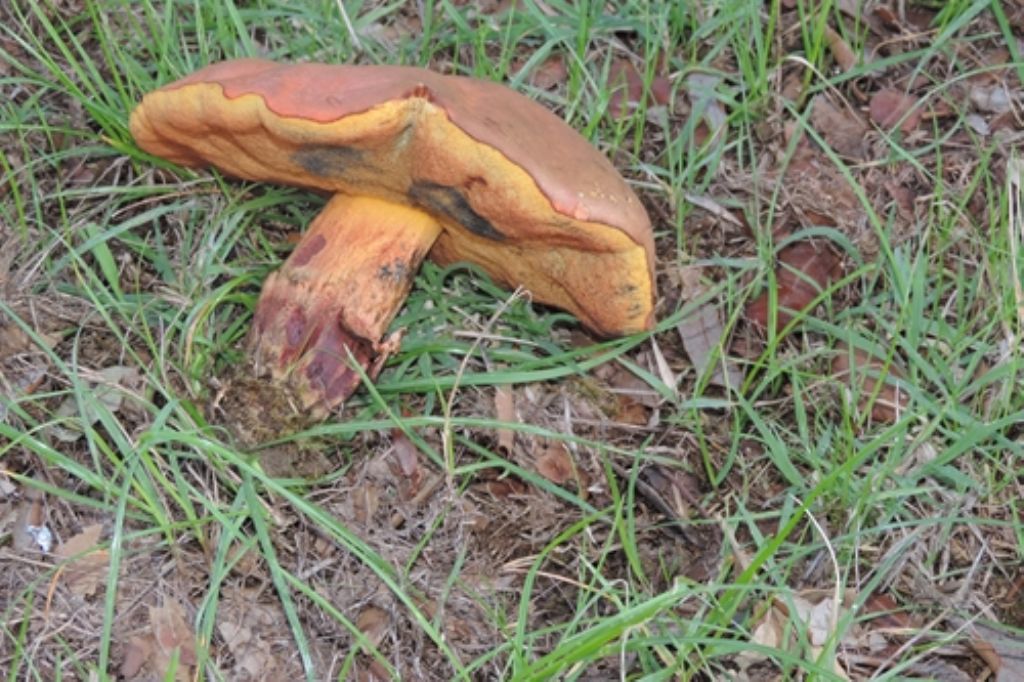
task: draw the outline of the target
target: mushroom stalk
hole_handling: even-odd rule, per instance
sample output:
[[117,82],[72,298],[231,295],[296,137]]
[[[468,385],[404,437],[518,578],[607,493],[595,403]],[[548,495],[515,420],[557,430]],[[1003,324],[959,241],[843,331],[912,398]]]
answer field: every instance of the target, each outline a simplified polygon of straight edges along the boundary
[[267,278],[257,306],[251,341],[258,371],[291,383],[304,407],[332,408],[342,403],[358,386],[361,378],[351,362],[359,363],[372,380],[396,344],[383,336],[406,297],[419,266],[443,228],[430,215],[419,210],[372,197],[355,197],[338,194],[331,198],[282,267]]

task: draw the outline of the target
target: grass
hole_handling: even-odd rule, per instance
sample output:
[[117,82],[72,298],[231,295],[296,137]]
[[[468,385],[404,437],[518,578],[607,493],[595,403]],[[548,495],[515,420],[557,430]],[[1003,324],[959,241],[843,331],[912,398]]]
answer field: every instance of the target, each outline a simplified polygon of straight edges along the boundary
[[[0,561],[9,577],[0,595],[0,665],[9,679],[111,678],[137,652],[158,676],[178,667],[210,679],[238,679],[248,661],[272,677],[477,679],[728,679],[742,667],[781,679],[838,679],[837,659],[851,677],[893,679],[950,663],[940,645],[963,636],[947,619],[983,616],[1019,634],[1024,618],[1012,597],[1023,581],[1024,529],[1020,514],[1024,411],[1019,288],[1021,225],[1010,221],[1009,145],[974,131],[964,88],[996,73],[1019,95],[1021,62],[985,64],[984,56],[1016,39],[1000,2],[948,2],[906,49],[871,55],[878,37],[830,3],[649,3],[525,2],[516,12],[492,13],[467,3],[339,3],[94,1],[78,13],[64,3],[15,1],[0,12],[0,238],[0,309],[2,518],[13,519],[35,494],[45,499],[45,524],[65,542],[90,523],[102,523],[107,567],[94,594],[77,594],[67,581],[70,564],[17,543],[23,525],[0,522]],[[302,231],[323,200],[299,191],[181,169],[139,151],[127,131],[128,114],[144,93],[219,58],[258,55],[284,60],[415,64],[507,83],[556,111],[611,157],[650,208],[658,243],[659,322],[649,334],[602,341],[580,335],[571,317],[507,292],[470,267],[425,265],[394,328],[406,329],[400,353],[334,417],[245,444],[246,425],[222,420],[224,401],[263,401],[246,380],[245,340],[261,283],[287,253],[286,235]],[[871,157],[858,161],[838,152],[808,106],[819,94],[854,101],[858,92],[918,77],[920,100],[953,109],[925,120],[912,137],[873,130]],[[776,278],[775,257],[785,244],[809,238],[834,245],[846,268],[792,324],[753,330],[745,306]],[[744,369],[743,385],[727,392],[698,375],[676,329],[708,301],[727,319],[733,344],[721,351]],[[632,116],[611,115],[609,74],[617,58],[632,59],[647,82],[672,73],[675,109],[641,104]],[[884,381],[845,383],[829,369],[850,348],[870,353],[909,397],[892,420],[872,419],[872,405],[886,398]],[[788,171],[809,149],[829,190],[850,199],[825,225]],[[189,622],[168,662],[138,643],[152,631],[151,607],[181,602]],[[332,466],[313,478],[269,474],[264,457],[289,448],[321,454]],[[911,635],[889,635],[882,662],[864,663],[880,595]],[[793,612],[812,587],[845,604],[823,635]],[[537,470],[537,456],[553,443],[573,461],[573,482],[559,485]],[[101,368],[136,371],[120,401],[100,400]],[[826,28],[835,26],[862,61],[846,72],[835,66]],[[796,644],[754,638],[767,614],[780,612]],[[651,501],[657,489],[700,542],[687,542]],[[531,78],[554,55],[565,62],[565,78],[549,89]],[[883,190],[887,180],[914,189],[911,220]],[[747,226],[709,218],[692,196],[712,198]],[[516,419],[499,416],[493,396],[497,386],[514,387]],[[728,114],[718,142],[701,131],[711,105]],[[226,624],[249,632],[267,659],[227,637]],[[687,89],[696,74],[717,77],[710,100]],[[680,272],[698,271],[701,293],[683,297]],[[415,452],[411,475],[394,463],[404,442]],[[795,101],[781,96],[787,76],[803,86]],[[500,429],[514,432],[514,452],[498,448]],[[25,368],[44,368],[45,378],[24,387]],[[433,479],[437,488],[416,503],[416,492]],[[623,415],[640,408],[643,424]]]

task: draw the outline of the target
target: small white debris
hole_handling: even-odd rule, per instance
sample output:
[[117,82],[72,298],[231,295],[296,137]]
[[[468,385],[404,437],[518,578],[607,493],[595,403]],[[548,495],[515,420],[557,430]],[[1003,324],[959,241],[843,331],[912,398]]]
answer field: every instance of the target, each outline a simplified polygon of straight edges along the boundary
[[41,552],[48,553],[51,551],[53,544],[53,533],[45,526],[40,526],[26,525],[25,531],[34,541]]

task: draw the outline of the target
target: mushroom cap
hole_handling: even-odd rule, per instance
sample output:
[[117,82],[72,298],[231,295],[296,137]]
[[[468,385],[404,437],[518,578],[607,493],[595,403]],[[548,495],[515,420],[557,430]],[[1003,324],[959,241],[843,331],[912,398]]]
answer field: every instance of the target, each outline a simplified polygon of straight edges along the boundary
[[419,208],[433,215],[444,228],[429,256],[442,264],[465,260],[476,263],[504,285],[527,287],[538,300],[567,309],[600,334],[615,335],[648,329],[654,321],[653,237],[648,216],[636,196],[607,159],[561,119],[528,98],[498,84],[410,67],[307,64],[283,65],[264,60],[244,59],[214,64],[147,95],[131,116],[131,131],[142,149],[186,166],[212,166],[244,179],[280,182],[335,193],[371,196]]

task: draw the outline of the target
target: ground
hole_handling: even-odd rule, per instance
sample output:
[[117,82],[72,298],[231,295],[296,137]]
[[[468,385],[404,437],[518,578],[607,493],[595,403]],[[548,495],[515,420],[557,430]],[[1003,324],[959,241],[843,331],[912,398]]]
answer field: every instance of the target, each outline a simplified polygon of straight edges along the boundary
[[[1024,404],[1021,114],[1024,7],[1018,2],[695,2],[209,3],[15,0],[0,7],[0,503],[0,668],[7,679],[736,679],[1024,679]],[[302,409],[288,392],[254,373],[246,350],[252,316],[263,279],[284,260],[324,198],[307,192],[180,168],[141,153],[128,132],[128,114],[144,93],[213,61],[238,56],[338,63],[405,63],[506,83],[557,113],[607,155],[643,201],[655,228],[658,295],[654,330],[622,339],[597,339],[570,316],[497,286],[472,266],[424,264],[392,328],[402,341],[377,378],[327,417]]]

